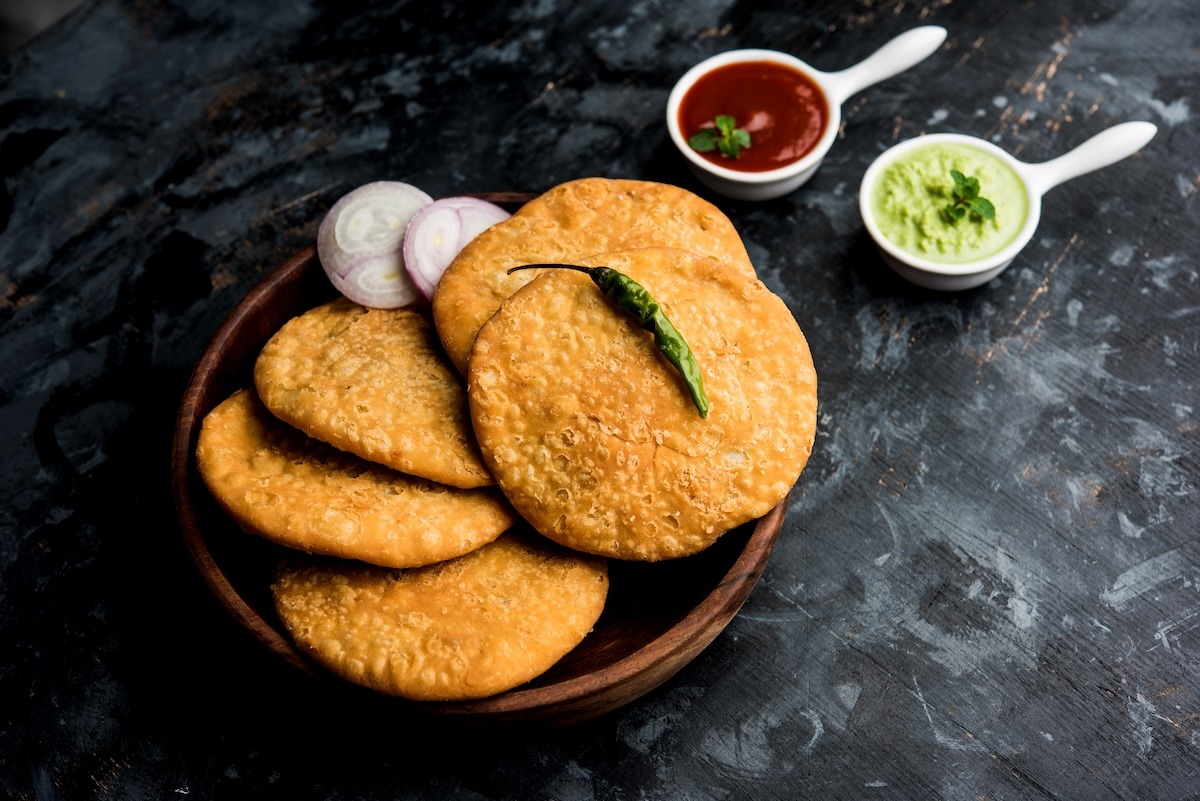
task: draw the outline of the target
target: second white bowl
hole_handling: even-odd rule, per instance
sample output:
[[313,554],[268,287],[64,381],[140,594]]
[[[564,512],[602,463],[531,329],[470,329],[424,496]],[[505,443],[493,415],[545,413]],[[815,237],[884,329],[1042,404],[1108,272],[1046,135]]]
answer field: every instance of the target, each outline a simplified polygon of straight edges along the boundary
[[[1065,181],[1112,164],[1138,151],[1152,139],[1158,129],[1150,122],[1135,121],[1116,125],[1098,134],[1067,153],[1049,161],[1035,164],[1020,161],[1001,148],[978,137],[952,133],[941,133],[918,136],[893,146],[877,157],[865,173],[860,187],[859,206],[864,224],[883,260],[900,276],[917,285],[930,289],[953,291],[977,287],[991,280],[1008,267],[1033,236],[1042,215],[1042,196],[1050,189]],[[958,263],[948,263],[923,257],[901,247],[884,234],[876,218],[873,197],[876,186],[885,170],[903,156],[919,148],[933,147],[939,144],[951,144],[971,147],[993,156],[1013,171],[1019,178],[1027,199],[1026,218],[1016,234],[1001,250],[973,261]]]

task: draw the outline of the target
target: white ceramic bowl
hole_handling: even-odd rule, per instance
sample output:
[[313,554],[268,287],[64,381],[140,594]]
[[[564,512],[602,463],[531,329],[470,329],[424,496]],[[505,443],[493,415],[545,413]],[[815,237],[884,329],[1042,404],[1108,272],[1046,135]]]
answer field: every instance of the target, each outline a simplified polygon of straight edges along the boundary
[[[767,200],[790,193],[811,178],[836,139],[841,122],[841,104],[859,91],[908,69],[926,58],[940,47],[947,34],[946,29],[936,26],[924,26],[901,34],[859,64],[838,72],[820,72],[793,55],[766,49],[742,49],[720,53],[702,61],[687,71],[673,87],[667,102],[666,121],[670,137],[700,181],[710,188],[730,198],[741,200]],[[689,146],[687,134],[679,128],[679,109],[685,95],[700,78],[714,69],[736,63],[762,61],[777,63],[794,69],[810,79],[824,95],[828,113],[826,127],[814,148],[798,161],[776,169],[757,172],[735,170],[709,161]]]
[[[1149,122],[1133,121],[1109,128],[1058,158],[1037,164],[1022,162],[988,141],[962,134],[941,133],[918,136],[893,146],[877,157],[865,173],[860,187],[859,205],[864,224],[882,258],[897,274],[916,285],[935,290],[954,291],[973,288],[988,282],[1007,268],[1032,237],[1040,221],[1043,195],[1050,189],[1065,181],[1112,164],[1136,152],[1153,138],[1158,128]],[[940,143],[966,145],[993,155],[1006,164],[1016,173],[1026,191],[1028,204],[1027,218],[1013,240],[999,252],[972,262],[952,264],[922,258],[900,248],[883,234],[874,216],[872,196],[875,185],[882,173],[893,161],[911,151]]]

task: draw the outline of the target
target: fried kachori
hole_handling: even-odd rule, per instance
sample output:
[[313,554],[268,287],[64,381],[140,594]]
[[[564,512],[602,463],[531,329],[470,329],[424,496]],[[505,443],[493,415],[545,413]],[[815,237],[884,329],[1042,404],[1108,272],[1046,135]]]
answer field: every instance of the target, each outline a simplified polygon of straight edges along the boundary
[[649,181],[592,177],[563,182],[528,202],[512,216],[479,234],[460,252],[440,278],[433,300],[433,315],[438,334],[452,363],[464,374],[471,346],[478,330],[508,296],[533,278],[533,272],[506,273],[507,268],[521,264],[572,261],[602,252],[649,246],[675,247],[722,260],[748,276],[755,273],[743,241],[727,216],[710,202],[681,187]]
[[716,259],[676,249],[649,248],[602,255],[580,263],[609,266],[634,279],[656,299],[697,358],[710,406],[708,418],[701,418],[680,375],[657,348],[653,336],[615,307],[586,275],[566,270],[546,270],[509,297],[481,329],[470,355],[467,383],[472,423],[489,469],[518,512],[545,536],[576,550],[622,559],[652,561],[691,555],[707,547],[727,530],[764,514],[786,497],[808,460],[816,428],[817,379],[807,342],[787,305],[761,282]]
[[416,478],[354,456],[308,436],[270,415],[251,389],[240,389],[204,416],[196,448],[197,469],[217,503],[244,529],[282,546],[391,567],[416,567],[462,555],[495,539],[515,521],[516,516],[497,488],[459,489]]
[[414,307],[384,310],[366,308],[341,297],[290,319],[266,343],[254,365],[254,384],[261,399],[273,415],[315,438],[363,458],[409,474],[455,487],[474,488],[494,483],[482,461],[471,430],[463,380],[446,361],[427,312]]
[[545,672],[584,639],[600,616],[608,593],[607,561],[559,547],[530,532],[512,531],[464,556],[424,568],[391,570],[344,561],[294,558],[283,562],[271,587],[276,609],[288,633],[309,656],[342,678],[377,691],[414,700],[460,700],[486,697],[523,684]]

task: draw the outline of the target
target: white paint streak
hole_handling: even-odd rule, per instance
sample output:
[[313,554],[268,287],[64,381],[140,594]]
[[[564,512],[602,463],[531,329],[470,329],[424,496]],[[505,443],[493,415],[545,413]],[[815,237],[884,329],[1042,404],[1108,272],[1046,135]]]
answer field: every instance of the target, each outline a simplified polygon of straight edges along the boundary
[[949,110],[942,108],[940,108],[933,111],[931,115],[927,120],[927,124],[932,125],[936,125],[941,123],[947,119],[949,115]]
[[1196,192],[1194,180],[1187,175],[1177,173],[1174,177],[1174,182],[1177,190],[1183,199],[1188,199]]
[[861,685],[847,683],[838,685],[836,691],[838,698],[845,706],[849,710],[854,708],[861,693],[862,689]]
[[1083,308],[1083,302],[1077,299],[1071,299],[1066,305],[1067,317],[1069,325],[1074,328],[1078,326],[1079,316]]
[[1090,504],[1093,498],[1093,488],[1100,485],[1103,481],[1096,475],[1076,475],[1065,479],[1066,488],[1071,497],[1073,508],[1077,511],[1081,509],[1084,504]]
[[1127,661],[1137,653],[1137,645],[1132,638],[1127,635],[1126,638],[1127,647],[1120,661]]
[[1030,589],[1028,579],[1028,573],[1022,574],[1016,569],[1016,564],[1010,555],[1003,550],[999,550],[996,559],[996,569],[1012,586],[1014,591],[1007,603],[1007,608],[1010,612],[1013,624],[1019,629],[1028,629],[1032,628],[1038,615],[1036,599],[1030,598]]
[[1143,421],[1134,421],[1130,441],[1135,453],[1141,456],[1139,464],[1139,487],[1146,498],[1153,499],[1165,497],[1189,497],[1196,491],[1190,473],[1180,467],[1187,462],[1180,462],[1184,455],[1176,450],[1171,435]]
[[1180,549],[1174,549],[1142,562],[1132,567],[1120,574],[1110,590],[1104,591],[1100,596],[1101,600],[1112,608],[1121,609],[1132,599],[1165,583],[1178,578],[1188,569],[1188,561]]
[[1007,603],[1007,607],[1012,614],[1012,619],[1015,626],[1021,629],[1028,629],[1034,626],[1037,615],[1037,609],[1035,605],[1022,598],[1016,597],[1011,597]]
[[1164,335],[1162,348],[1164,356],[1164,363],[1169,366],[1177,366],[1176,356],[1179,356],[1182,350],[1182,346],[1180,342],[1171,336]]
[[825,731],[821,720],[818,714],[810,709],[799,710],[799,714],[807,719],[813,727],[813,733],[808,742],[801,749],[802,753],[807,756],[811,754],[815,746]]
[[1185,123],[1190,119],[1190,110],[1187,98],[1181,96],[1167,105],[1156,98],[1151,98],[1149,104],[1163,119],[1171,127]]
[[1188,261],[1176,254],[1171,254],[1160,258],[1147,260],[1143,265],[1150,271],[1152,284],[1161,289],[1169,290],[1173,281],[1179,279],[1188,284],[1194,283],[1196,278],[1196,271],[1189,265]]
[[1161,645],[1164,651],[1171,652],[1173,648],[1178,648],[1179,639],[1184,634],[1200,627],[1200,605],[1188,610],[1176,619],[1160,623],[1155,633],[1155,638],[1160,645],[1152,646],[1149,650],[1154,651]]
[[[893,550],[887,553],[889,557],[894,553],[904,554],[904,550],[900,535],[899,529],[887,508],[882,503],[878,503],[877,508],[880,515],[884,520],[887,525],[888,531],[892,541]],[[882,564],[882,562],[877,562],[877,564]]]
[[745,776],[768,776],[772,770],[773,752],[769,744],[767,733],[778,725],[778,721],[771,715],[760,715],[748,720],[732,733],[713,729],[703,737],[699,748],[714,762]]
[[1137,525],[1132,522],[1124,512],[1119,512],[1117,516],[1120,529],[1124,536],[1132,538],[1141,538],[1145,528]]
[[1133,244],[1123,244],[1113,250],[1109,257],[1109,262],[1116,266],[1127,267],[1132,263],[1136,250]]
[[917,679],[914,674],[913,681],[915,689],[914,695],[921,705],[928,721],[936,743],[951,750],[958,751],[977,751],[983,749],[982,743],[969,740],[965,741],[951,737],[942,732],[938,726],[933,720],[929,705],[926,701]]
[[1134,740],[1139,756],[1143,758],[1147,756],[1153,744],[1153,735],[1150,720],[1157,712],[1151,703],[1139,692],[1135,699],[1126,700],[1126,708],[1132,724]]

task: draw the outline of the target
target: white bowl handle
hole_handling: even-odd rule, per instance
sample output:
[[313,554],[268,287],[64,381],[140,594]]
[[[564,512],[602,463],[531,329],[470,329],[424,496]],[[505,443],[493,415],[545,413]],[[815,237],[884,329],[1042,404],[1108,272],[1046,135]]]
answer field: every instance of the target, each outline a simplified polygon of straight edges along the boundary
[[1030,192],[1036,196],[1040,196],[1060,183],[1110,165],[1131,155],[1146,145],[1156,134],[1157,128],[1154,124],[1143,121],[1131,121],[1114,126],[1096,135],[1061,156],[1045,162],[1024,165],[1024,176]]
[[858,64],[837,72],[822,73],[824,85],[833,105],[840,107],[849,97],[868,87],[907,70],[931,55],[940,47],[947,35],[947,30],[939,26],[923,26],[908,31],[896,37]]

